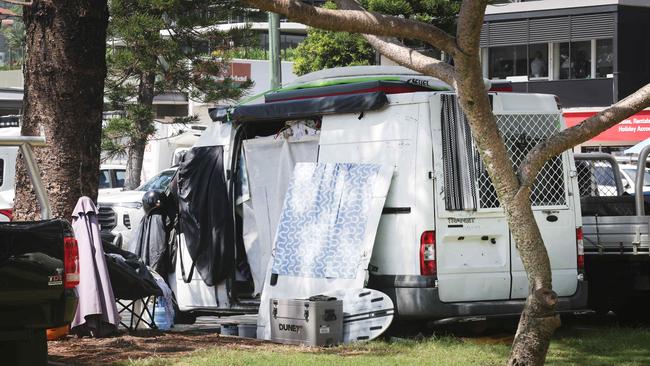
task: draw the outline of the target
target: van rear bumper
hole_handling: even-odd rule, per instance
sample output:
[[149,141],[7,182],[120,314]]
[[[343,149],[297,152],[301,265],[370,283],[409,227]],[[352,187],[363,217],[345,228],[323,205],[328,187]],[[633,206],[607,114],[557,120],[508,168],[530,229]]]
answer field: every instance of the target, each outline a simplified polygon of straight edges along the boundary
[[[447,303],[440,300],[434,277],[412,275],[408,276],[382,275],[370,276],[368,287],[378,290],[388,295],[394,302],[398,316],[404,319],[423,319],[432,320],[452,318],[509,316],[520,314],[525,304],[525,300],[480,301]],[[574,295],[567,297],[560,297],[556,308],[557,312],[567,312],[585,310],[587,305],[587,282],[583,280],[578,280],[577,289]]]

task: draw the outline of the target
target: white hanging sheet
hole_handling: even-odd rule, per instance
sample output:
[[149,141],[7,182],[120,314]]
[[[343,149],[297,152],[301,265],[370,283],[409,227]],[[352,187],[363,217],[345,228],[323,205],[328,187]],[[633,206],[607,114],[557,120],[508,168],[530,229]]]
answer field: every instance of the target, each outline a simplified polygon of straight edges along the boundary
[[367,276],[367,268],[371,256],[378,224],[391,181],[393,167],[374,164],[330,163],[298,163],[295,168],[285,198],[274,242],[273,259],[268,263],[258,318],[258,338],[270,339],[270,324],[269,301],[275,298],[304,298],[334,290],[364,287]]
[[318,136],[303,136],[299,139],[278,137],[272,136],[244,141],[244,150],[249,188],[250,200],[243,203],[242,207],[243,215],[243,234],[245,248],[255,287],[255,293],[261,293],[273,242],[285,195],[295,164],[301,162],[316,162],[318,153]]

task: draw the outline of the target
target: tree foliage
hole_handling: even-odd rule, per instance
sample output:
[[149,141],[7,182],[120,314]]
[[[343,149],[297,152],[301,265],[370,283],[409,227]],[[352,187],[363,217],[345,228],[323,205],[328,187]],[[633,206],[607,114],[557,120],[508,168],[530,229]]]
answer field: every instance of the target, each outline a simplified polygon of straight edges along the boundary
[[18,6],[14,6],[9,9],[18,16],[9,19],[11,22],[9,26],[1,27],[0,31],[5,38],[9,49],[9,59],[5,61],[11,65],[18,65],[22,64],[23,54],[23,50],[26,38],[25,33],[25,26],[22,17],[22,7]]
[[106,96],[112,109],[127,111],[125,117],[115,121],[109,121],[103,134],[103,147],[113,154],[127,154],[127,187],[138,186],[144,148],[147,141],[155,133],[153,103],[154,96],[162,93],[181,92],[191,99],[201,102],[212,102],[238,99],[252,84],[250,80],[246,82],[237,82],[228,77],[229,65],[226,51],[233,46],[247,46],[252,44],[250,30],[245,28],[222,32],[215,26],[232,16],[240,16],[247,12],[234,0],[199,0],[195,1],[175,0],[110,0],[109,45],[113,45],[107,55],[109,73],[106,83]]
[[[300,75],[327,68],[346,66],[371,65],[375,62],[376,56],[374,48],[359,34],[329,31],[316,28],[309,28],[307,38],[297,46],[294,64],[294,73]],[[457,0],[364,0],[362,2],[365,8],[374,11],[417,20],[437,26],[450,32],[455,32],[455,20],[458,13],[461,1]],[[404,40],[407,44],[415,48],[422,49],[426,46],[423,42],[414,42],[410,40]],[[329,9],[336,9],[336,5],[330,1],[322,6]]]
[[327,68],[331,68],[341,66],[348,66],[369,65],[373,63],[375,58],[375,51],[365,40],[361,35],[342,32],[334,32],[321,30],[316,28],[308,29],[308,34],[305,40],[296,47],[296,56],[294,63],[293,70],[295,74],[300,75]]

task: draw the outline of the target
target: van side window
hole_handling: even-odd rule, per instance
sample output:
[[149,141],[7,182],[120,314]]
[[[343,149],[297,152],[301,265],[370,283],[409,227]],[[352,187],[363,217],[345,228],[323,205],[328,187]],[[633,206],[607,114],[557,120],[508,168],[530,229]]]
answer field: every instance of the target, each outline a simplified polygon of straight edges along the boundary
[[[442,109],[441,116],[445,205],[447,210],[472,210],[496,208],[501,207],[495,189],[480,158],[478,151],[471,137],[469,128],[455,95],[441,95]],[[560,114],[496,114],[496,119],[499,130],[504,141],[513,166],[516,170],[530,150],[539,143],[560,130]],[[540,171],[531,194],[531,204],[536,207],[557,206],[566,205],[566,190],[563,161],[561,155],[549,160]]]
[[4,159],[0,159],[0,187],[2,187],[4,183]]
[[[560,130],[560,114],[502,114],[496,116],[498,126],[505,143],[513,165],[517,169],[528,153],[538,144]],[[538,174],[531,195],[531,203],[533,207],[554,206],[561,206],[566,205],[566,197],[564,168],[561,154],[546,162]],[[495,191],[492,201],[497,202]]]

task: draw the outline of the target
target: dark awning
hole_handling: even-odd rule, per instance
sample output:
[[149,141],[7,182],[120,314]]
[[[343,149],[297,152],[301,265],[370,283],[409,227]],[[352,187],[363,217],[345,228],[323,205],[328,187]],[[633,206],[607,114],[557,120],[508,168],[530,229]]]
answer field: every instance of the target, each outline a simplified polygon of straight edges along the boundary
[[358,94],[322,97],[269,103],[239,106],[235,108],[232,120],[236,122],[277,121],[300,119],[332,114],[355,113],[380,109],[389,102],[384,92],[373,92]]

